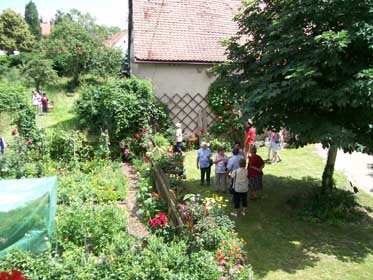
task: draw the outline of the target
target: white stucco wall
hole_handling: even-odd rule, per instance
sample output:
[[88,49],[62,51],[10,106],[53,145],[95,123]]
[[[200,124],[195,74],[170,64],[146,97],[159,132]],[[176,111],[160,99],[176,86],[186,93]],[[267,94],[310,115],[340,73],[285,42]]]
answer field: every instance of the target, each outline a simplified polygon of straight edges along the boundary
[[116,47],[121,49],[124,55],[126,55],[128,52],[128,33],[120,39],[113,47]]
[[203,96],[206,96],[210,85],[216,78],[209,72],[211,65],[173,64],[136,64],[132,63],[131,68],[132,74],[139,78],[150,80],[153,85],[153,90],[156,96],[160,97],[166,94],[171,96],[177,93],[181,95],[188,93],[193,96],[199,93]]

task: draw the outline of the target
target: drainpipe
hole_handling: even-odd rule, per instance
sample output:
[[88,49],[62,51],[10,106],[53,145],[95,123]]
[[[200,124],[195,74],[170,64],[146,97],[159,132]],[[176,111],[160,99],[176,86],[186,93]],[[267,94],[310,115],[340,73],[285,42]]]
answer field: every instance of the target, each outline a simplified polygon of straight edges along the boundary
[[130,78],[131,76],[131,51],[132,43],[133,37],[132,39],[133,29],[133,4],[132,0],[128,0],[128,40],[128,74]]

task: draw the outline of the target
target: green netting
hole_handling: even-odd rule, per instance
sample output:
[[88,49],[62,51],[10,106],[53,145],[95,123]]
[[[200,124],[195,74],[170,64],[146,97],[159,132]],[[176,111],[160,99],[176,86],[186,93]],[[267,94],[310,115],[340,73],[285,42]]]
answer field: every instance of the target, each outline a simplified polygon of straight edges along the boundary
[[33,179],[11,180],[4,180],[0,181],[0,256],[6,254],[7,251],[16,248],[36,252],[40,252],[47,249],[47,244],[46,240],[51,237],[54,230],[57,201],[57,177],[47,177],[49,178]]

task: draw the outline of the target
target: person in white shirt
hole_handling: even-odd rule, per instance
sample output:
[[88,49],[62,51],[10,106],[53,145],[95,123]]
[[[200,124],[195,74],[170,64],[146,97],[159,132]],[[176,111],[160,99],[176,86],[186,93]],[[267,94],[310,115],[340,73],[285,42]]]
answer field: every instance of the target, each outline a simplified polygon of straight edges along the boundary
[[240,207],[242,203],[242,215],[244,216],[246,215],[247,203],[247,198],[249,187],[248,170],[247,172],[246,165],[246,160],[242,158],[239,162],[239,164],[240,168],[233,172],[232,175],[232,183],[233,197],[235,212],[232,212],[231,215],[236,217],[238,216],[240,212]]
[[224,154],[224,148],[220,147],[217,150],[217,154],[216,154],[214,159],[215,169],[215,192],[219,192],[222,186],[222,191],[225,192],[227,191],[227,168],[226,166],[228,161],[228,157]]
[[183,136],[183,132],[181,126],[181,125],[182,124],[178,123],[175,125],[177,129],[176,130],[176,141],[175,152],[177,152],[181,153],[182,151]]

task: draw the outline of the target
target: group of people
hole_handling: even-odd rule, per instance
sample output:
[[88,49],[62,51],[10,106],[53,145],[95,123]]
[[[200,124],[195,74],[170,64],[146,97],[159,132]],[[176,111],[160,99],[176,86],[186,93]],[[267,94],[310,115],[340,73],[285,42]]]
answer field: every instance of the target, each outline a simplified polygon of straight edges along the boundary
[[32,94],[32,104],[37,112],[40,114],[49,112],[48,111],[48,107],[49,101],[46,95],[47,94],[40,91],[33,91]]
[[[215,178],[214,187],[216,192],[226,192],[229,190],[233,197],[234,207],[236,211],[231,213],[234,217],[240,214],[245,215],[248,202],[248,196],[250,191],[250,197],[253,201],[261,194],[263,187],[262,179],[265,163],[261,157],[257,153],[257,149],[255,145],[255,140],[256,132],[252,125],[251,119],[247,123],[247,131],[245,135],[244,149],[242,149],[240,142],[236,142],[230,158],[226,157],[224,148],[219,147],[216,153],[212,159],[212,153],[206,142],[201,142],[201,147],[197,153],[197,168],[200,169],[201,176],[200,181],[201,186],[205,185],[209,186],[211,181],[211,168],[215,164]],[[230,184],[228,185],[228,178],[230,178]]]
[[282,161],[281,157],[280,156],[280,151],[283,149],[284,145],[284,130],[279,131],[279,132],[272,130],[273,131],[269,131],[266,140],[266,144],[268,151],[267,162],[272,162],[270,163],[275,164]]

